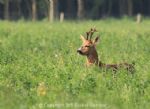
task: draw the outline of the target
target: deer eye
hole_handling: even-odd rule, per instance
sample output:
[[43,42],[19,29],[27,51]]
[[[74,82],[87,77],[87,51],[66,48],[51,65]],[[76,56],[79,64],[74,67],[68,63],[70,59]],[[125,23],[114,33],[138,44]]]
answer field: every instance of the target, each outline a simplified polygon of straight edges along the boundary
[[85,47],[89,48],[91,46],[86,45]]

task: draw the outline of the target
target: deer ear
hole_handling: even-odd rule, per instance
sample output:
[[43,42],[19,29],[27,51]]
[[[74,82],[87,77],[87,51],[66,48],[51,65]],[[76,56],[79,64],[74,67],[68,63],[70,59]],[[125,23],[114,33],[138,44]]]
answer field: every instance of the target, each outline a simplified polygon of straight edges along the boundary
[[80,35],[81,40],[84,42],[86,39],[85,40],[84,36]]
[[94,44],[97,44],[99,41],[99,36],[97,36],[93,41]]

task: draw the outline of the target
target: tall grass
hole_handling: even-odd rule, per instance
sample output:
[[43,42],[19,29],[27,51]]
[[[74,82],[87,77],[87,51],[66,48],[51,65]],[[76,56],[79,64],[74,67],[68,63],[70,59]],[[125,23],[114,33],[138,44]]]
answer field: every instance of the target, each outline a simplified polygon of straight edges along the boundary
[[[57,22],[53,23],[43,22],[26,22],[22,21],[18,22],[8,22],[0,21],[0,105],[1,109],[34,109],[65,108],[74,109],[72,108],[114,109],[149,109],[150,105],[150,69],[149,71],[150,63],[150,21],[146,20],[139,24],[131,20],[120,20],[108,19],[110,20],[74,22],[65,22],[61,23]],[[105,63],[115,63],[126,62],[130,63],[135,62],[135,67],[136,71],[135,74],[131,75],[122,70],[118,71],[114,79],[112,71],[103,71],[95,66],[88,68],[84,67],[85,58],[76,53],[77,48],[81,46],[80,35],[81,34],[85,35],[85,31],[94,26],[96,27],[100,36],[100,41],[97,48],[100,60]]]

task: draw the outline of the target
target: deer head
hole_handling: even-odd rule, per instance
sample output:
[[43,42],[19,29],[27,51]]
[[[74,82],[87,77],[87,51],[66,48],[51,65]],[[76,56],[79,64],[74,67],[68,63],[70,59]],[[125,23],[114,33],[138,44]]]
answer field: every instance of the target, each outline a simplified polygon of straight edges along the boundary
[[93,51],[97,50],[96,49],[95,47],[99,39],[98,35],[93,41],[92,38],[93,35],[95,31],[96,33],[96,29],[92,29],[91,27],[91,30],[87,32],[86,33],[86,38],[83,36],[82,35],[80,36],[82,41],[82,45],[77,51],[79,54],[84,55],[89,55],[93,53]]
[[80,55],[88,56],[87,57],[88,63],[93,64],[94,63],[98,63],[98,55],[96,51],[96,45],[99,39],[98,35],[93,41],[92,38],[93,35],[95,31],[96,33],[96,31],[95,27],[93,30],[91,27],[90,31],[86,32],[86,39],[85,37],[81,35],[82,45],[77,51]]

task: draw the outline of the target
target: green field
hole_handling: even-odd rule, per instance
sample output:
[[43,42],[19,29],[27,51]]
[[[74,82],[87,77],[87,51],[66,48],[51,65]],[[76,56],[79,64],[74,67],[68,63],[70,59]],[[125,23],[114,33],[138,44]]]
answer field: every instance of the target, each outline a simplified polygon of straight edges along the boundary
[[[0,109],[48,109],[52,108],[69,109],[131,109],[149,109],[150,105],[150,20],[144,20],[141,24],[137,24],[134,20],[124,19],[120,20],[108,19],[110,20],[90,21],[85,21],[79,22],[71,21],[60,23],[59,22],[49,23],[44,21],[40,22],[28,22],[24,21],[14,22],[0,21]],[[126,62],[130,63],[135,62],[135,66],[136,72],[132,75],[123,70],[119,70],[114,77],[113,72],[109,71],[104,71],[96,67],[85,68],[85,57],[78,55],[76,51],[81,45],[80,34],[85,34],[86,31],[95,26],[99,32],[96,34],[100,34],[100,41],[97,48],[100,60],[105,63],[115,63]]]

